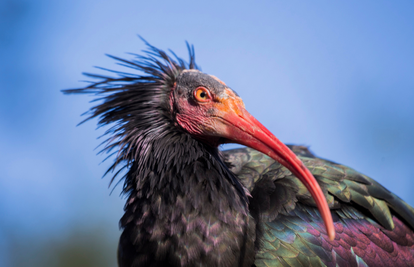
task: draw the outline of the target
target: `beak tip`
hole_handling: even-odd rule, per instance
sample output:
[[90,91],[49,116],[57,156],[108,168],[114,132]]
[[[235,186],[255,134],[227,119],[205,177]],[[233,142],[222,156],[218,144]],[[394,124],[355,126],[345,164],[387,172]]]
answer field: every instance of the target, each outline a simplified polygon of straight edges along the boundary
[[333,241],[335,238],[335,234],[336,236],[335,230],[333,230],[329,232],[328,235],[330,241]]

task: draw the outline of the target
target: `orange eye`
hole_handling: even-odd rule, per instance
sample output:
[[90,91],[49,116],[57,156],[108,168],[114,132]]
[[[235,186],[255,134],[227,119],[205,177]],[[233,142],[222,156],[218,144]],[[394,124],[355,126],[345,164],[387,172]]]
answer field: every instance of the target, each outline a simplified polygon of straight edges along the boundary
[[203,87],[198,87],[194,92],[194,96],[197,101],[202,102],[207,102],[211,100],[211,97],[210,93],[207,89]]

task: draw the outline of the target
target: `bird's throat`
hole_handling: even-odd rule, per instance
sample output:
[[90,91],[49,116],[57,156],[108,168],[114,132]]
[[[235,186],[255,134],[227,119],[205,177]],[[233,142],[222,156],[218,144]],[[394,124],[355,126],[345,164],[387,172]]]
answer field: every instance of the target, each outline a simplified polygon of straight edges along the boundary
[[[151,261],[157,261],[157,264],[176,262],[178,266],[188,266],[203,259],[210,264],[205,266],[221,266],[228,262],[246,262],[240,259],[240,251],[245,250],[246,246],[253,248],[255,229],[254,221],[249,215],[244,197],[227,176],[232,175],[218,157],[218,152],[210,149],[197,140],[182,137],[169,138],[169,146],[159,151],[157,164],[146,163],[145,178],[139,175],[144,166],[133,165],[128,175],[138,175],[138,177],[127,177],[127,181],[134,181],[136,187],[131,190],[125,209],[125,213],[120,223],[124,231],[120,243],[120,247],[127,247],[132,245],[135,249],[134,256],[144,262],[146,266],[151,266]],[[153,155],[157,155],[158,148],[153,144]],[[158,144],[164,142],[159,139]]]

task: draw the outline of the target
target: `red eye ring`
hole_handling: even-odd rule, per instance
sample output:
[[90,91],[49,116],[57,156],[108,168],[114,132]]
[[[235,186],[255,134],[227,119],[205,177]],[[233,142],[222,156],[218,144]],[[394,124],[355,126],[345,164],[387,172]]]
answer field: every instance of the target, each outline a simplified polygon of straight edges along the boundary
[[199,87],[195,89],[193,94],[195,99],[200,102],[207,102],[211,101],[212,98],[210,93],[209,90],[204,87]]

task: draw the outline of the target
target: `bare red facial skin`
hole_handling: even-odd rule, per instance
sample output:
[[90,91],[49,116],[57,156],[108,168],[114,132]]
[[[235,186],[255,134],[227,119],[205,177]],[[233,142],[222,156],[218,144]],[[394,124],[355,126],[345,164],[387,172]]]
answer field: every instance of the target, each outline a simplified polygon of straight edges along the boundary
[[[212,111],[218,110],[216,108],[224,106],[214,94],[204,87],[197,87],[193,92],[192,96],[193,98],[189,99],[186,97],[182,97],[171,95],[170,98],[170,102],[174,102],[177,109],[175,116],[175,118],[178,124],[189,133],[196,138],[208,144],[216,147],[220,145],[219,139],[221,139],[220,133],[216,133],[217,123],[217,119],[213,116]],[[208,98],[204,99],[197,99],[197,91],[200,89],[205,89],[208,94]]]
[[311,173],[296,155],[267,129],[251,115],[245,109],[242,101],[231,89],[226,89],[223,97],[212,96],[212,100],[198,104],[190,104],[186,98],[177,99],[178,104],[181,108],[181,112],[176,114],[177,123],[195,137],[215,146],[219,145],[221,140],[241,144],[257,150],[267,155],[280,163],[287,168],[297,177],[301,180],[311,194],[315,201],[322,217],[330,240],[334,240],[335,232],[331,213],[324,195],[319,185]]

